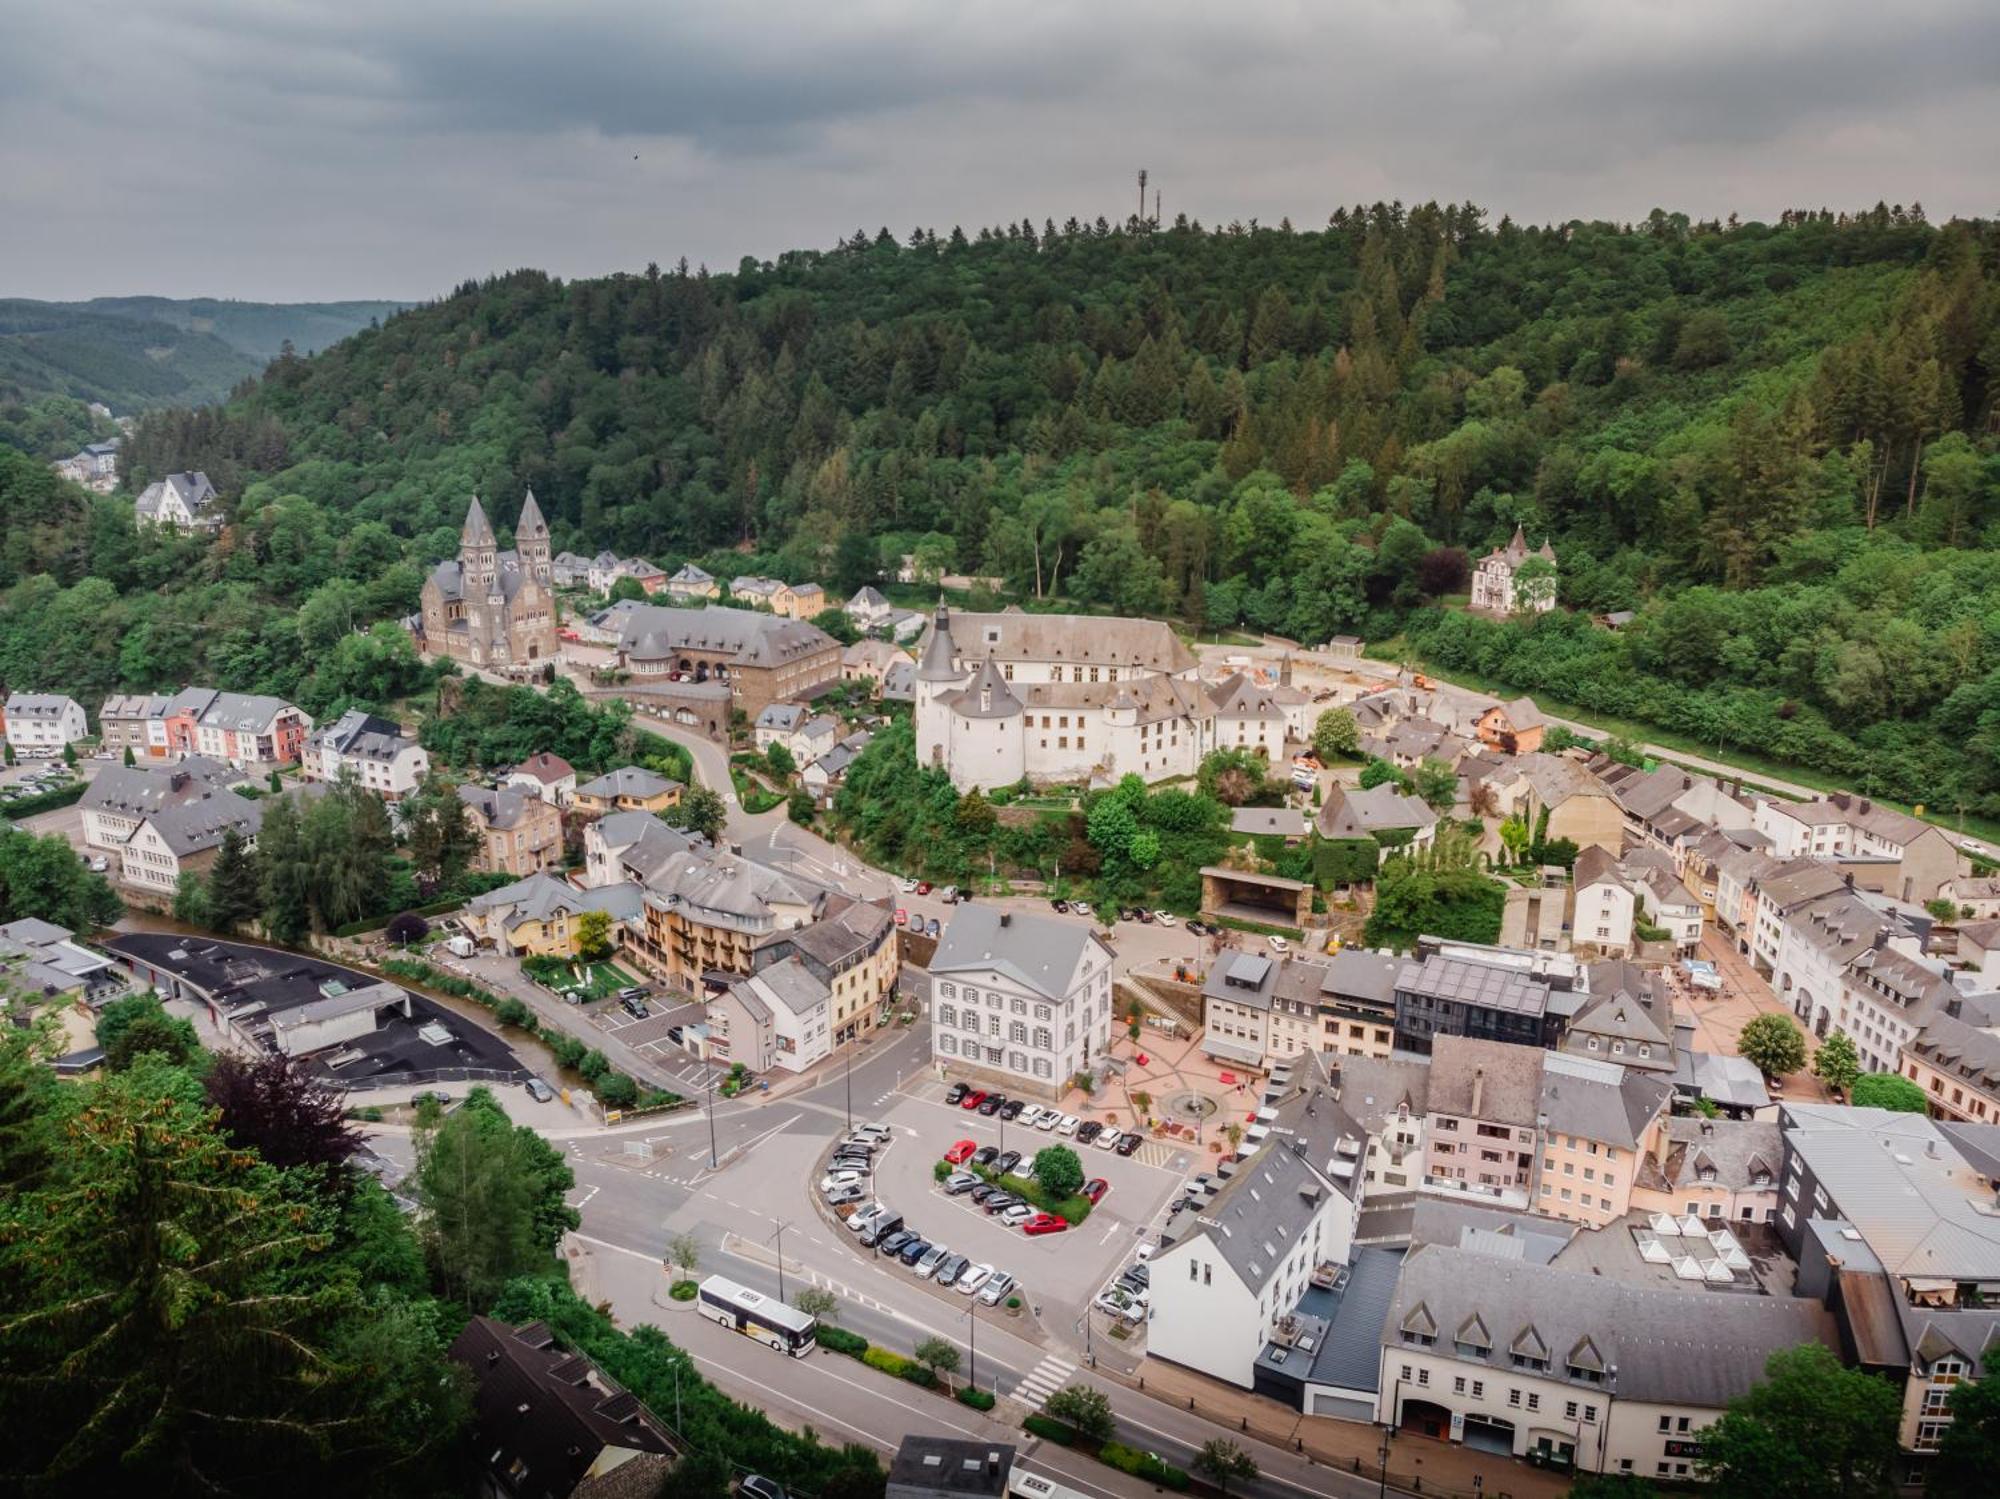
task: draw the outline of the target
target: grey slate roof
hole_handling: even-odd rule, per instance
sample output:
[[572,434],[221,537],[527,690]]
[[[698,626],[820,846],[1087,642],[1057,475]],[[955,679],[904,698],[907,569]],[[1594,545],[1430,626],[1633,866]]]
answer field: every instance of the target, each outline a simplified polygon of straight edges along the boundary
[[1369,789],[1336,787],[1330,792],[1320,811],[1318,821],[1321,834],[1329,838],[1348,839],[1366,837],[1381,832],[1432,827],[1437,821],[1437,814],[1419,798],[1403,795],[1387,782]]
[[681,784],[670,778],[642,767],[624,766],[613,770],[577,788],[577,794],[605,798],[623,797],[644,799],[659,795]]
[[399,725],[389,720],[357,710],[350,710],[333,723],[316,728],[307,738],[307,748],[330,746],[339,755],[349,758],[389,761],[417,744],[415,737],[404,733]]
[[935,978],[970,971],[997,970],[1032,991],[1057,1000],[1065,998],[1087,950],[1094,948],[1107,960],[1111,951],[1086,924],[1054,920],[1029,913],[1013,913],[1003,926],[1001,910],[984,903],[959,904],[944,930],[929,970]]
[[1310,828],[1306,812],[1290,808],[1238,807],[1232,814],[1231,825],[1233,832],[1255,836],[1303,837]]
[[1551,1130],[1630,1149],[1636,1147],[1648,1124],[1666,1108],[1674,1092],[1670,1082],[1623,1067],[1558,1052],[1542,1053],[1540,1105]]
[[509,829],[519,824],[532,806],[540,805],[538,798],[517,789],[503,787],[498,789],[462,784],[457,789],[458,798],[489,827],[495,829]]
[[949,706],[954,713],[968,719],[1002,719],[1020,716],[1023,706],[989,655],[966,688],[950,699]]
[[772,702],[761,711],[755,723],[757,729],[788,733],[795,731],[805,720],[809,710],[802,704],[791,702]]
[[1344,948],[1324,959],[1325,978],[1321,986],[1322,994],[1329,998],[1355,1000],[1385,1007],[1393,1007],[1395,982],[1401,967],[1400,960],[1358,948]]
[[[1515,1345],[1545,1347],[1551,1368],[1541,1377],[1562,1379],[1571,1356],[1581,1355],[1618,1370],[1615,1393],[1620,1399],[1719,1408],[1761,1381],[1770,1355],[1812,1341],[1832,1344],[1831,1318],[1816,1302],[1794,1298],[1699,1295],[1660,1290],[1441,1245],[1416,1249],[1407,1258],[1383,1331],[1383,1345],[1394,1352],[1406,1323],[1428,1321],[1438,1329],[1435,1352],[1452,1353],[1452,1333],[1476,1316],[1492,1337],[1493,1351],[1485,1361],[1460,1356],[1461,1362],[1505,1370]],[[1609,1386],[1575,1380],[1580,1391],[1609,1390]]]
[[190,756],[171,768],[114,765],[104,769],[95,777],[78,804],[83,808],[136,818],[144,817],[178,801],[190,800],[227,785],[238,778],[237,773],[223,763],[206,757]]
[[266,802],[244,797],[229,789],[213,789],[193,798],[168,804],[145,819],[179,858],[220,846],[227,831],[234,827],[245,840],[253,840],[262,822]]
[[543,921],[560,912],[604,911],[615,921],[636,922],[642,915],[642,893],[637,883],[625,882],[583,889],[546,873],[536,873],[505,887],[476,896],[467,904],[472,911],[506,911],[504,919],[510,929],[528,920]]
[[1224,1001],[1259,1011],[1269,1011],[1280,968],[1272,958],[1252,952],[1233,952],[1220,957],[1210,968],[1201,992],[1204,998]]
[[[1197,658],[1166,623],[1137,618],[1036,614],[1010,610],[996,613],[954,613],[948,618],[951,641],[964,659],[989,656],[1001,662],[1063,662],[1067,664],[1109,665],[1177,675],[1195,669]],[[944,616],[942,608],[931,628],[934,636]],[[930,647],[927,642],[924,659],[929,664]]]
[[1525,1128],[1535,1126],[1540,1094],[1542,1053],[1539,1048],[1443,1034],[1436,1038],[1432,1055],[1429,1098],[1432,1111]]
[[6,699],[6,715],[11,720],[37,720],[56,721],[70,708],[77,706],[72,698],[59,694],[13,693]]
[[737,666],[771,668],[839,647],[828,635],[809,623],[784,619],[762,612],[709,604],[700,609],[638,605],[622,620],[620,647],[635,659],[661,659],[684,650],[730,657]]

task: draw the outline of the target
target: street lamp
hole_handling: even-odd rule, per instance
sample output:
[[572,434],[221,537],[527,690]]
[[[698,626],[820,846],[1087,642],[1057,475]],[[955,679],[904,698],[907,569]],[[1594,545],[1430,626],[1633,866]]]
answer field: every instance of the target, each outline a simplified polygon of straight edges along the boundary
[[851,1036],[845,1044],[845,1110],[847,1131],[851,1134],[853,1129],[852,1122],[851,1070],[853,1049],[855,1038]]
[[976,1322],[977,1298],[974,1297],[967,1309],[969,1324],[968,1349],[968,1384],[970,1388],[977,1389],[976,1370]]
[[709,1170],[717,1170],[717,1148],[713,1108],[714,1069],[711,1059],[704,1058],[704,1077],[706,1093],[706,1111],[708,1120],[710,1140],[710,1157]]
[[785,1276],[782,1249],[782,1236],[788,1224],[782,1221],[777,1221],[773,1237],[776,1244],[778,1283],[778,1298],[782,1304],[785,1300]]

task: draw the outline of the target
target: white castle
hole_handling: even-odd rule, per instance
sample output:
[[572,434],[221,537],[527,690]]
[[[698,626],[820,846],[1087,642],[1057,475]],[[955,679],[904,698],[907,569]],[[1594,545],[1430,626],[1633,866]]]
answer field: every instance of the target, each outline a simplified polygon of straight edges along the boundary
[[1075,783],[1136,773],[1149,782],[1193,774],[1207,752],[1242,746],[1275,761],[1284,751],[1287,717],[1275,693],[1235,675],[1209,688],[1198,680],[1196,657],[1167,624],[1151,620],[1023,613],[951,614],[940,605],[925,638],[915,679],[915,731],[919,763],[946,769],[959,790],[989,790],[1022,782]]

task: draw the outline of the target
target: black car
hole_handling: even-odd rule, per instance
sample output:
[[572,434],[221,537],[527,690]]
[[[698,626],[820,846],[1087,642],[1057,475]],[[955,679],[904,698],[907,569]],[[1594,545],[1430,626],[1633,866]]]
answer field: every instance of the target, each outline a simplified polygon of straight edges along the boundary
[[970,1201],[977,1204],[983,1204],[987,1199],[1004,1190],[991,1183],[984,1183],[972,1189],[967,1195]]
[[976,1112],[980,1115],[990,1117],[1000,1111],[1008,1101],[1003,1094],[991,1094],[978,1105]]
[[1197,919],[1189,919],[1185,924],[1185,928],[1189,933],[1197,935],[1206,935],[1208,928],[1206,924]]
[[1150,1270],[1148,1265],[1143,1262],[1138,1262],[1127,1268],[1120,1277],[1120,1281],[1128,1281],[1140,1287],[1147,1287],[1150,1283]]
[[1127,1132],[1113,1148],[1115,1154],[1125,1157],[1132,1156],[1143,1142],[1143,1137],[1135,1132]]
[[1067,914],[1070,908],[1068,900],[1059,899],[1052,899],[1050,903],[1053,910],[1058,913]]
[[650,1012],[648,1007],[642,998],[628,994],[620,996],[619,1003],[634,1019],[644,1019],[649,1017]]
[[1086,1120],[1079,1126],[1075,1137],[1078,1144],[1087,1145],[1096,1139],[1103,1131],[1103,1127],[1099,1122]]
[[1009,1150],[998,1154],[993,1161],[993,1168],[997,1174],[1004,1175],[1013,1172],[1022,1160],[1021,1152]]
[[913,1230],[899,1229],[882,1238],[876,1247],[879,1253],[885,1256],[893,1256],[899,1254],[903,1247],[913,1238],[918,1237]]
[[983,1205],[985,1211],[990,1215],[1021,1203],[1025,1200],[1013,1193],[1002,1191],[990,1196]]
[[952,1084],[946,1094],[945,1102],[952,1106],[959,1106],[969,1089],[969,1085],[963,1081],[957,1081]]
[[968,1257],[961,1254],[953,1254],[942,1261],[934,1272],[933,1279],[940,1286],[950,1287],[971,1263]]
[[976,1167],[982,1167],[990,1165],[999,1153],[998,1148],[994,1146],[982,1146],[975,1150],[970,1158],[969,1164]]
[[1011,1121],[1017,1118],[1026,1106],[1023,1100],[1008,1099],[999,1110],[999,1116],[1002,1120]]
[[905,1243],[896,1255],[905,1265],[913,1266],[932,1246],[930,1242],[918,1235]]

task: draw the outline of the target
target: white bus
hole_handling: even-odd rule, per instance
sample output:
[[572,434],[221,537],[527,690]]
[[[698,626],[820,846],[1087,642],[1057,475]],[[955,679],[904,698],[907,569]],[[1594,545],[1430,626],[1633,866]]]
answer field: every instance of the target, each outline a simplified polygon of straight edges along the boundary
[[816,1345],[816,1319],[780,1301],[719,1276],[709,1276],[699,1286],[698,1307],[700,1314],[722,1325],[796,1357],[807,1356]]

